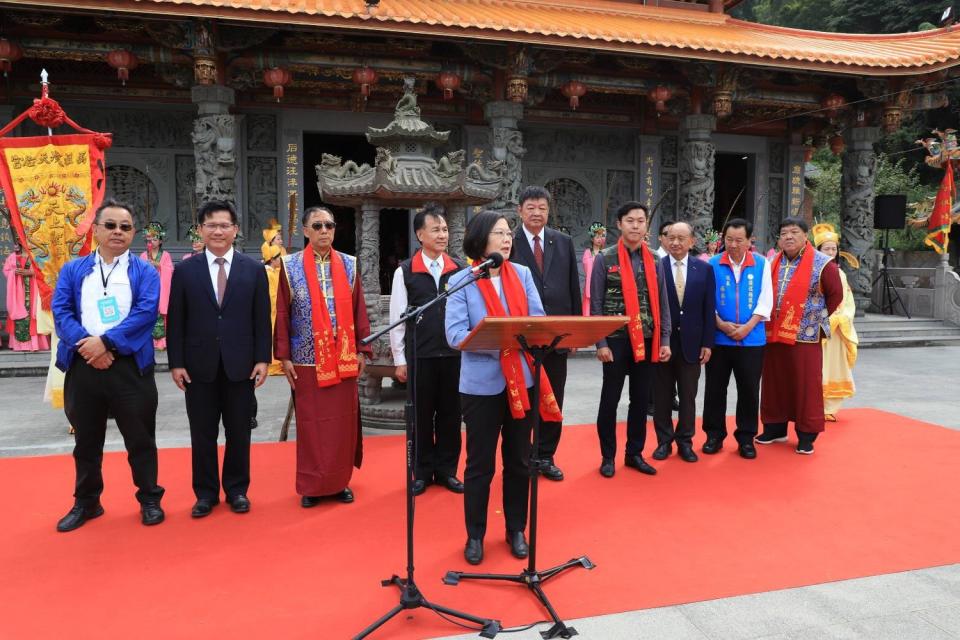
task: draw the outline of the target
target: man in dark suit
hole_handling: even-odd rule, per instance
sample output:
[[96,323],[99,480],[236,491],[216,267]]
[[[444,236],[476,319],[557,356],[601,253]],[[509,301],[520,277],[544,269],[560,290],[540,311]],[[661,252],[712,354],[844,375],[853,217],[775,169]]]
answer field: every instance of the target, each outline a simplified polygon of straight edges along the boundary
[[[520,193],[518,210],[522,223],[516,230],[510,257],[510,261],[529,267],[547,315],[582,316],[582,302],[576,253],[570,236],[547,227],[551,203],[550,193],[542,187],[529,186]],[[562,470],[556,466],[554,459],[560,438],[561,422],[541,422],[538,458],[543,461],[542,474],[549,479],[559,481],[563,479]],[[567,369],[567,350],[552,352],[544,360],[543,365],[562,411]]]
[[[673,441],[677,442],[679,456],[686,462],[696,462],[698,458],[692,447],[696,412],[695,404],[701,366],[710,360],[715,337],[715,279],[712,267],[706,262],[691,257],[689,252],[694,243],[692,227],[687,222],[677,222],[668,227],[666,241],[668,255],[661,259],[671,314],[671,353],[676,354],[668,361],[657,365],[655,384],[655,406],[654,421],[658,442],[652,458],[663,461],[671,454]],[[676,385],[679,397],[678,419],[675,430],[671,414],[673,391]]]
[[190,515],[197,518],[209,515],[219,500],[221,483],[218,471],[217,440],[222,417],[226,441],[221,486],[234,513],[246,513],[251,506],[248,498],[251,415],[254,388],[265,381],[271,356],[270,302],[266,274],[260,262],[233,250],[238,228],[237,215],[232,203],[211,201],[200,206],[197,217],[206,249],[201,255],[177,265],[172,281],[168,313],[168,355],[171,374],[176,385],[184,391],[191,435],[193,487],[197,500]]

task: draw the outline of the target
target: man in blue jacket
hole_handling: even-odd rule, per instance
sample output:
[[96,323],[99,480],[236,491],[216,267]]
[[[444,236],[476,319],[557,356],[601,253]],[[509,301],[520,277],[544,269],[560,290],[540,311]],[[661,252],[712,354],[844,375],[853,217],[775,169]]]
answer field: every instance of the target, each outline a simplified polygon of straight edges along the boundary
[[165,516],[159,504],[165,490],[157,484],[158,469],[155,424],[158,397],[154,377],[154,352],[152,336],[159,304],[160,284],[156,269],[128,251],[135,233],[131,207],[109,199],[95,212],[94,235],[98,248],[95,252],[71,261],[61,269],[52,301],[52,310],[59,342],[56,366],[66,373],[64,390],[65,414],[76,430],[76,442],[73,454],[76,468],[75,505],[57,524],[58,531],[68,532],[105,513],[99,501],[103,489],[102,462],[107,416],[113,416],[123,437],[141,508],[141,520],[144,525],[160,524]]

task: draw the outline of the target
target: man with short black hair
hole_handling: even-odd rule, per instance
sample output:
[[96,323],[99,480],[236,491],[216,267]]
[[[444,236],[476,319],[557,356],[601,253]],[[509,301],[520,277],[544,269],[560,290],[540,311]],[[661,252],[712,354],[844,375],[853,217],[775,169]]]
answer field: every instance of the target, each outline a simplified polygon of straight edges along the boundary
[[[582,316],[582,302],[576,253],[571,236],[547,227],[552,199],[550,194],[544,187],[528,186],[520,192],[518,211],[522,224],[516,229],[509,261],[529,267],[547,316]],[[540,427],[538,459],[542,461],[541,471],[546,478],[556,481],[563,480],[563,472],[554,462],[561,435],[561,422],[543,421]],[[549,353],[543,360],[543,367],[552,386],[559,406],[562,410],[567,372],[567,350],[563,349]]]
[[[168,349],[170,370],[174,383],[184,392],[191,434],[193,489],[197,499],[191,512],[193,518],[207,517],[219,502],[221,486],[232,511],[239,514],[249,512],[251,416],[255,389],[264,383],[271,358],[270,301],[266,273],[259,261],[234,250],[233,244],[238,232],[238,217],[231,202],[211,201],[200,206],[197,217],[205,247],[204,254],[176,265],[172,282],[168,314]],[[222,417],[226,443],[221,479],[218,470],[217,441]]]
[[60,271],[51,306],[59,339],[56,366],[66,373],[64,390],[65,414],[77,433],[73,455],[76,467],[75,506],[56,525],[59,532],[68,532],[105,513],[99,501],[103,489],[102,460],[107,417],[112,415],[123,437],[141,508],[141,520],[144,525],[157,525],[165,519],[160,504],[165,489],[157,484],[158,464],[155,430],[158,396],[154,376],[154,346],[152,338],[160,297],[160,280],[153,266],[128,252],[135,232],[130,206],[109,199],[96,210],[93,234],[99,248],[93,253],[68,262]]
[[648,475],[656,475],[656,470],[641,457],[646,437],[647,408],[655,363],[668,361],[671,357],[670,339],[671,320],[662,267],[645,242],[648,212],[642,203],[632,201],[623,204],[617,211],[617,226],[621,233],[618,243],[599,252],[595,258],[591,279],[591,316],[629,316],[628,323],[597,343],[597,358],[603,365],[603,379],[597,421],[602,460],[599,472],[608,479],[615,474],[614,458],[617,449],[616,430],[617,410],[626,376],[630,377],[625,465]]
[[[464,493],[463,485],[456,475],[461,448],[461,412],[459,394],[460,352],[451,348],[445,340],[445,301],[427,309],[416,324],[416,361],[412,360],[414,342],[403,323],[391,330],[390,338],[397,380],[415,385],[414,392],[416,407],[416,456],[414,494],[419,496],[433,482],[455,493]],[[421,306],[434,299],[446,289],[449,277],[466,265],[445,253],[450,235],[442,207],[423,207],[414,217],[413,228],[421,247],[413,257],[403,261],[394,273],[390,299],[390,323],[395,322],[407,309]]]

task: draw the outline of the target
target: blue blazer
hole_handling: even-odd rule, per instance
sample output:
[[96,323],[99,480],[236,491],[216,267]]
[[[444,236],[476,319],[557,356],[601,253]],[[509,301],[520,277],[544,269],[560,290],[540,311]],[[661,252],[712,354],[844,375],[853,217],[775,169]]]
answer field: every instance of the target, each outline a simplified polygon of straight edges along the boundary
[[[152,332],[157,320],[160,292],[160,279],[154,267],[131,253],[129,257],[128,274],[132,296],[130,312],[126,318],[102,335],[111,342],[120,356],[133,356],[141,373],[154,364],[154,352]],[[93,272],[96,263],[95,252],[66,263],[60,271],[51,304],[57,335],[60,341],[58,345],[56,363],[57,368],[65,372],[70,368],[76,352],[76,342],[90,335],[81,323],[81,294],[83,280]]]
[[[504,391],[506,385],[499,359],[500,352],[495,350],[462,351],[459,391],[467,394],[489,396],[497,395]],[[446,305],[445,330],[447,341],[456,350],[470,332],[487,314],[485,302],[476,284],[472,283],[449,297]],[[545,312],[530,270],[525,266],[512,263],[527,293],[529,316],[544,316]],[[465,268],[449,278],[448,287],[452,288],[469,276],[470,270]],[[526,386],[530,388],[533,384],[532,376],[524,358],[523,365]],[[501,299],[506,307],[506,300],[501,293]]]
[[683,306],[677,298],[672,257],[668,255],[661,259],[661,266],[664,274],[670,308],[672,329],[670,346],[674,358],[678,356],[678,349],[682,354],[685,361],[691,364],[699,363],[700,349],[704,347],[713,349],[715,338],[715,279],[713,267],[708,263],[688,254]]

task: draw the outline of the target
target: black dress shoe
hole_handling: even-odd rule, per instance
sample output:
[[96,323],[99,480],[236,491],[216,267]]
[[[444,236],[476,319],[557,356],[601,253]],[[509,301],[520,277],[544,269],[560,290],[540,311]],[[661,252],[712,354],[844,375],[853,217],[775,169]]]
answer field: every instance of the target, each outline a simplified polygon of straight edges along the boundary
[[739,454],[742,458],[749,459],[755,459],[757,455],[756,449],[752,442],[744,442],[739,445]]
[[441,486],[454,493],[460,494],[464,493],[464,487],[461,481],[454,476],[436,476],[435,481],[436,484]]
[[647,475],[656,475],[657,470],[646,462],[640,455],[627,455],[624,462],[625,466],[631,467]]
[[561,469],[555,465],[552,459],[545,459],[541,467],[541,472],[543,476],[552,481],[561,481],[564,479],[564,475]]
[[523,531],[513,532],[508,531],[506,534],[506,540],[510,548],[512,555],[519,559],[527,558],[529,552],[529,548]]
[[418,496],[423,494],[426,490],[426,481],[419,479],[415,479],[412,484],[412,492],[414,496]]
[[668,442],[660,445],[653,451],[652,457],[656,460],[664,460],[670,456],[672,452],[672,444]]
[[354,502],[355,497],[352,491],[349,487],[345,487],[342,491],[337,493],[333,497],[340,502],[348,504]]
[[146,502],[141,504],[141,520],[143,525],[149,526],[158,524],[164,521],[165,517],[165,514],[158,502]]
[[599,470],[601,475],[606,478],[610,478],[614,476],[615,472],[615,467],[614,460],[610,458],[603,458]]
[[228,499],[231,511],[240,514],[249,512],[250,508],[250,502],[246,495],[240,494]]
[[469,538],[465,546],[464,555],[467,562],[472,565],[477,565],[481,563],[483,559],[483,543],[482,539]]
[[678,455],[683,461],[692,463],[698,461],[698,456],[694,451],[691,445],[687,444],[683,445],[678,445]]
[[195,518],[199,518],[207,516],[212,512],[213,507],[219,503],[219,500],[213,500],[202,498],[197,500],[191,511],[191,517]]
[[300,504],[304,508],[311,508],[316,506],[321,503],[323,496],[302,496]]
[[104,509],[98,501],[95,505],[85,507],[76,503],[67,514],[57,522],[57,531],[62,532],[68,532],[76,529],[83,525],[86,521],[103,515]]
[[702,448],[703,453],[710,455],[718,453],[723,447],[723,439],[716,436],[709,436]]

